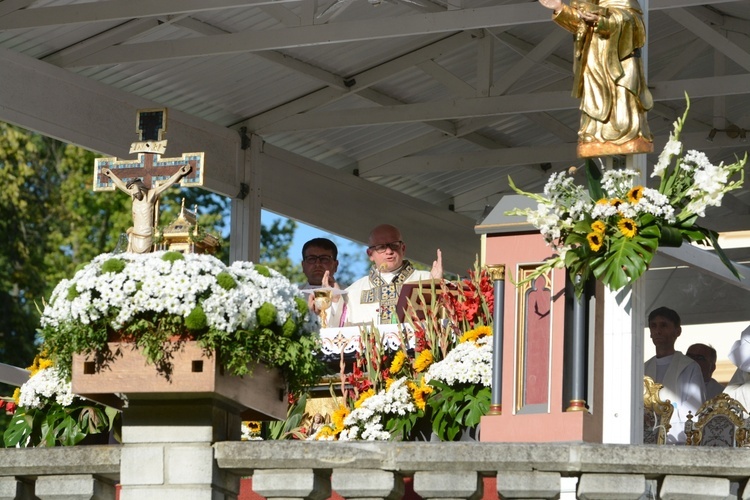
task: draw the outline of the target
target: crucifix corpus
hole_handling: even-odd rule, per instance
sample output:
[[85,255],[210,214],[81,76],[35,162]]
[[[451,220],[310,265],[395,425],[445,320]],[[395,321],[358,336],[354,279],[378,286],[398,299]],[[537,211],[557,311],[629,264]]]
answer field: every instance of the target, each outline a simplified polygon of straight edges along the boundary
[[166,129],[167,109],[149,109],[137,111],[136,131],[140,140],[131,144],[130,153],[138,153],[138,160],[119,160],[115,158],[96,158],[93,191],[113,191],[117,188],[132,197],[132,210],[133,226],[128,231],[128,252],[139,253],[152,252],[154,231],[158,224],[158,202],[160,194],[175,183],[184,187],[203,186],[204,153],[184,153],[181,158],[160,158],[166,149],[167,141],[163,139]]

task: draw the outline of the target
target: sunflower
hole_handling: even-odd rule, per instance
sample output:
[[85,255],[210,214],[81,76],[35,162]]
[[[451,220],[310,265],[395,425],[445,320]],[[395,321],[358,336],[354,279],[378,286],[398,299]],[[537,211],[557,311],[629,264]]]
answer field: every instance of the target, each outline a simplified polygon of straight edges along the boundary
[[426,349],[421,352],[417,358],[414,363],[414,367],[415,371],[420,373],[424,371],[433,363],[434,359],[432,353],[429,349]]
[[611,198],[613,199],[609,200],[609,204],[617,209],[619,209],[619,206],[625,201],[619,198]]
[[599,251],[603,244],[603,235],[598,232],[592,232],[587,234],[587,239],[591,250],[595,252]]
[[637,231],[637,226],[635,221],[631,219],[627,218],[623,218],[618,222],[618,226],[623,235],[628,238],[632,238],[636,235]]
[[259,421],[248,421],[247,424],[248,428],[250,432],[256,434],[261,432],[262,423]]
[[395,380],[393,378],[387,377],[385,380],[385,389],[387,392],[390,388],[390,387]]
[[591,228],[593,232],[597,232],[603,234],[606,232],[606,226],[603,221],[597,220],[591,224]]
[[601,198],[595,203],[598,205],[607,205],[609,204],[609,200],[606,198]]
[[53,363],[51,359],[46,358],[44,353],[35,356],[31,366],[26,369],[30,371],[30,376],[32,376],[38,372],[45,369],[53,366]]
[[368,389],[368,390],[361,393],[358,399],[354,404],[355,408],[359,408],[362,404],[363,402],[369,398],[374,395],[374,389]]
[[424,383],[424,378],[421,382],[420,386],[413,385],[412,390],[412,395],[414,399],[416,405],[420,410],[424,410],[426,406],[426,402],[427,396],[433,392],[433,387]]
[[643,186],[634,186],[627,194],[628,201],[632,204],[638,203],[643,195]]
[[459,339],[459,343],[463,343],[469,341],[475,341],[480,338],[487,336],[491,336],[493,334],[492,329],[490,326],[483,325],[468,331],[463,334]]
[[325,425],[320,428],[315,436],[315,439],[320,440],[325,440],[329,438],[336,437],[337,433],[331,426]]
[[344,428],[344,421],[350,412],[348,408],[344,405],[340,405],[338,409],[333,412],[332,418],[332,422],[335,427],[336,433],[341,432]]
[[394,374],[399,372],[403,366],[406,357],[405,353],[401,350],[399,350],[394,357],[391,363],[390,368],[390,374]]

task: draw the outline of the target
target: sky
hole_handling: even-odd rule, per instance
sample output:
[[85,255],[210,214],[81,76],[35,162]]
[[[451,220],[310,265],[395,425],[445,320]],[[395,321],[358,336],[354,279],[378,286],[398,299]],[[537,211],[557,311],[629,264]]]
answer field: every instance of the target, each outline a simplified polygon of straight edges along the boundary
[[[355,254],[360,253],[364,254],[366,247],[363,245],[342,237],[303,223],[297,220],[297,227],[289,253],[290,258],[301,261],[302,249],[305,242],[316,237],[322,237],[331,239],[337,246],[340,254],[346,253]],[[263,210],[261,213],[261,223],[267,226],[271,224],[277,219],[286,220],[287,218],[269,211]],[[352,269],[358,271],[354,274],[358,276],[363,276],[369,271],[369,267],[366,262],[362,262],[361,267]]]

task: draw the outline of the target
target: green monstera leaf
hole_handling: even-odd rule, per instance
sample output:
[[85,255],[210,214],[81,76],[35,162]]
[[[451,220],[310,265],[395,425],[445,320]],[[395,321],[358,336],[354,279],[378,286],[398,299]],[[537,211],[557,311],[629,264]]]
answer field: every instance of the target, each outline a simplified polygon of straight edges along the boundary
[[653,224],[641,228],[638,234],[631,238],[618,234],[610,237],[609,251],[605,255],[597,257],[591,262],[591,267],[596,278],[600,280],[614,290],[618,290],[639,277],[646,271],[658,246],[659,227]]

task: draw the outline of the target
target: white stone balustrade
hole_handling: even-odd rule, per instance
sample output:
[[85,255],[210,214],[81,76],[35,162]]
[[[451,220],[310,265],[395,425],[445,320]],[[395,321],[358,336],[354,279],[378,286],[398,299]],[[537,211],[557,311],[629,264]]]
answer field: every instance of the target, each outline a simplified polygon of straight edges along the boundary
[[[649,491],[657,499],[750,499],[750,448],[732,448],[564,443],[547,444],[501,443],[405,443],[274,441],[219,441],[182,461],[183,476],[171,477],[172,485],[158,484],[152,492],[145,483],[136,488],[143,498],[234,499],[237,493],[223,483],[223,492],[180,487],[180,478],[205,475],[205,482],[209,482],[208,470],[217,486],[216,471],[226,478],[253,477],[253,490],[269,498],[326,499],[333,490],[348,499],[394,499],[404,497],[404,477],[410,477],[415,492],[426,498],[485,498],[522,499],[551,499],[560,497],[560,479],[573,478],[577,480],[577,499],[642,499]],[[110,500],[115,498],[114,487],[135,465],[126,463],[137,459],[143,471],[160,461],[126,451],[127,446],[104,445],[43,449],[0,449],[0,500],[90,499]],[[163,450],[165,458],[185,446],[184,442],[166,442],[162,436],[154,446]],[[483,487],[486,478],[496,478],[496,492]]]

